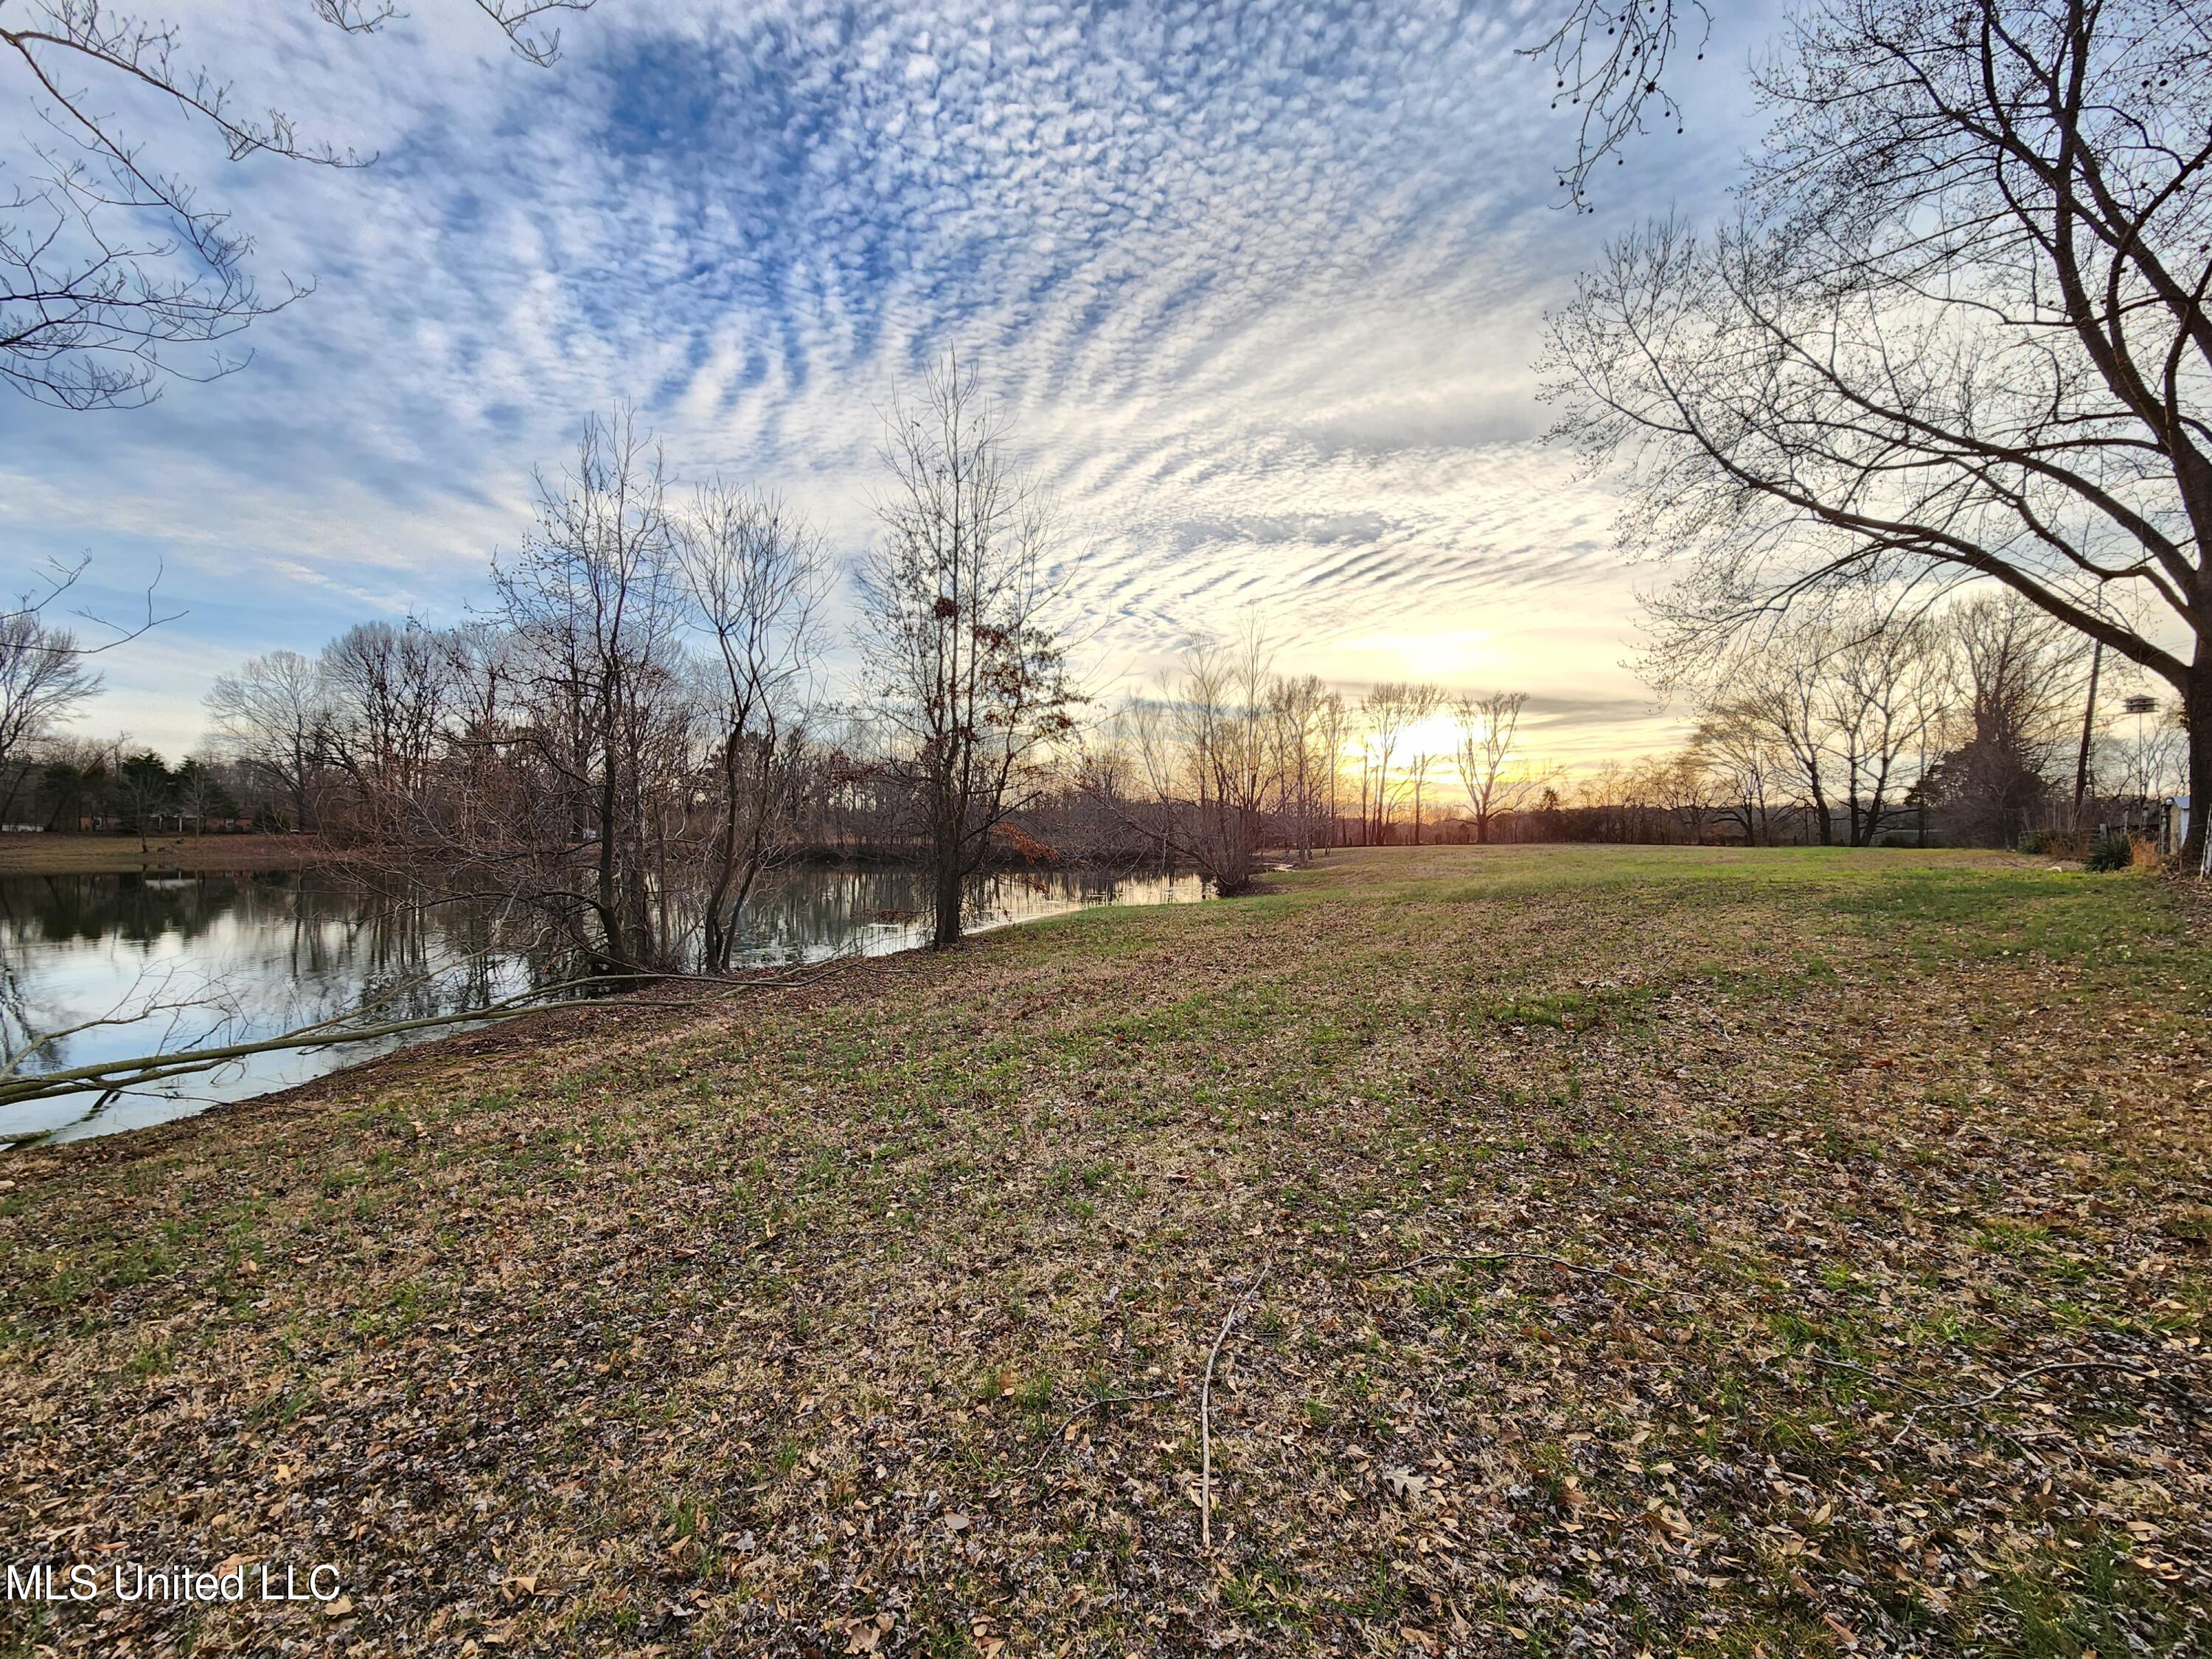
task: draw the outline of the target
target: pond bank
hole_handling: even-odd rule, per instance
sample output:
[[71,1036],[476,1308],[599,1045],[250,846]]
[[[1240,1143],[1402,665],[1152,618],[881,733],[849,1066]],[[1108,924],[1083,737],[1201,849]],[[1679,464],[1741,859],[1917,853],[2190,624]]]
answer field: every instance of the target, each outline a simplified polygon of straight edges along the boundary
[[[422,906],[351,878],[343,866],[290,869],[0,874],[0,1054],[47,1036],[29,1069],[83,1067],[183,1048],[255,1043],[374,1005],[379,1025],[447,1018],[572,981],[576,970],[544,947],[529,920],[484,898]],[[733,965],[742,968],[896,951],[927,941],[930,893],[912,868],[791,865],[769,872],[749,897]],[[0,1106],[0,1140],[105,1135],[286,1087],[403,1043],[436,1040],[451,1028],[429,1025],[348,1046],[261,1051],[128,1095],[85,1093]],[[980,931],[1103,903],[1190,902],[1205,896],[1196,877],[1054,869],[987,872],[969,883],[969,926]]]

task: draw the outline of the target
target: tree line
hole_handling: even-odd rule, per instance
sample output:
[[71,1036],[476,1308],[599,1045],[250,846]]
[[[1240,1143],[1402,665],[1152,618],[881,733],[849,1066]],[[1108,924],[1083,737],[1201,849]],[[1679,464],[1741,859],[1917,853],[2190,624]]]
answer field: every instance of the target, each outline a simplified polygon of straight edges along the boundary
[[2114,675],[2099,723],[2091,643],[2015,593],[1973,594],[1908,614],[1879,592],[1798,605],[1715,652],[1661,635],[1644,672],[1693,711],[1693,733],[1676,752],[1569,774],[1535,751],[1526,694],[1383,681],[1356,693],[1283,671],[1256,623],[1235,640],[1198,638],[1156,684],[1109,705],[1079,683],[1061,625],[1055,507],[1011,456],[1010,433],[966,364],[948,359],[886,417],[878,537],[855,575],[857,678],[827,684],[832,568],[818,533],[773,493],[714,478],[681,488],[632,416],[589,420],[567,465],[538,479],[533,528],[491,566],[492,605],[456,627],[363,622],[310,655],[275,650],[219,677],[206,699],[210,745],[173,769],[151,752],[62,740],[58,727],[100,687],[74,637],[27,603],[0,629],[0,822],[149,830],[251,824],[316,832],[361,858],[509,901],[538,917],[550,936],[608,969],[729,965],[747,897],[769,867],[801,855],[902,857],[928,868],[937,942],[957,939],[968,878],[991,859],[1164,860],[1202,871],[1225,894],[1251,887],[1268,860],[1352,845],[1558,838],[1870,845],[1888,838],[2000,846],[2126,811],[2134,823],[2179,770],[2186,735],[2171,706],[2127,742],[2112,730]]
[[[648,955],[663,945],[661,866],[704,835],[726,906],[781,830],[761,830],[763,791],[797,789],[774,822],[890,823],[931,849],[942,936],[953,934],[963,877],[1042,811],[1206,865],[1227,887],[1249,880],[1259,845],[1429,838],[1436,834],[1627,833],[1869,843],[1900,834],[1990,842],[2144,811],[2179,768],[2195,800],[2212,798],[2212,720],[2188,717],[2212,695],[2212,448],[2203,410],[2212,370],[2212,117],[2197,11],[2174,0],[1984,0],[1946,11],[1894,0],[1826,0],[1793,14],[1755,79],[1772,121],[1727,222],[1709,231],[1662,220],[1619,239],[1547,328],[1559,438],[1625,484],[1620,550],[1671,562],[1680,579],[1655,602],[1654,681],[1696,707],[1697,738],[1675,756],[1563,781],[1514,755],[1487,792],[1470,783],[1497,729],[1438,687],[1381,686],[1337,708],[1246,642],[1197,647],[1163,687],[1102,723],[1071,678],[1051,615],[1050,503],[1006,465],[988,406],[958,383],[896,416],[884,447],[896,499],[866,583],[865,695],[773,725],[722,683],[750,669],[726,654],[685,547],[713,544],[714,511],[604,455],[581,457],[529,550],[501,568],[496,613],[434,653],[463,665],[432,758],[352,755],[332,731],[253,767],[307,823],[309,774],[375,834],[477,860],[487,880],[551,882],[542,848],[592,847],[592,880],[554,882],[577,927]],[[73,407],[130,401],[150,389],[161,344],[214,339],[256,312],[220,222],[151,196],[203,252],[215,291],[149,287],[149,305],[12,341],[15,384]],[[1662,82],[1677,18],[1670,4],[1636,16],[1577,6],[1547,43],[1561,96],[1585,113],[1571,193],[1655,112],[1680,121]],[[0,758],[20,784],[27,738],[82,698],[84,666],[28,606],[0,618]],[[0,32],[0,46],[165,85],[167,35],[41,7],[51,30]],[[292,143],[289,124],[230,122],[218,82],[191,110],[247,151],[328,159]],[[527,57],[550,56],[522,10],[489,9]],[[285,667],[262,662],[237,689],[283,704]],[[71,173],[15,204],[53,209],[86,183]],[[119,758],[88,787],[125,819]],[[717,685],[711,714],[669,708],[703,681]],[[2110,734],[2113,695],[2139,724],[2131,747]],[[687,744],[720,757],[704,784],[690,777]],[[574,544],[605,535],[631,551],[578,558]],[[1460,793],[1442,823],[1431,785],[1457,775]]]
[[[100,686],[74,637],[27,600],[0,647],[0,818],[21,823],[23,800],[52,826],[157,823],[185,789],[216,777],[256,823],[320,834],[364,867],[401,878],[434,870],[442,891],[507,902],[599,974],[728,967],[747,897],[765,870],[808,847],[896,851],[929,867],[939,943],[958,938],[968,877],[1005,849],[1012,820],[1048,793],[1081,700],[1054,625],[1053,505],[1008,456],[1005,425],[963,363],[948,359],[885,421],[881,533],[857,576],[862,672],[840,702],[824,695],[824,607],[833,574],[818,534],[772,493],[710,478],[682,489],[631,415],[590,419],[568,465],[538,478],[534,523],[517,550],[493,559],[489,608],[453,629],[374,622],[351,627],[313,657],[283,649],[218,677],[205,702],[214,757],[171,775],[154,756],[115,763],[53,752],[57,728]],[[210,794],[197,820],[226,804]]]
[[[2204,868],[2212,772],[2212,87],[2197,0],[1981,0],[1951,7],[1897,0],[1824,0],[1793,11],[1753,78],[1771,124],[1724,222],[1709,230],[1662,219],[1619,239],[1549,323],[1547,349],[1560,439],[1623,485],[1620,550],[1670,562],[1680,578],[1655,609],[1669,678],[1708,680],[1805,608],[1858,610],[1902,632],[1900,642],[1854,648],[1915,656],[1912,635],[1960,589],[2000,589],[2088,646],[2094,666],[2128,665],[2156,688],[2137,693],[2154,706],[2179,704],[2187,790],[2195,801],[2186,861]],[[1959,765],[2010,767],[2014,758],[1984,740]]]
[[1749,845],[1804,841],[1865,848],[1889,839],[1990,848],[2089,836],[2106,824],[2154,834],[2162,799],[2186,781],[2187,734],[2180,702],[2140,692],[2125,697],[2090,642],[2015,593],[1966,596],[1942,609],[1900,615],[1893,600],[1858,594],[1828,605],[1808,604],[1745,635],[1729,652],[1648,667],[1687,696],[1698,722],[1686,745],[1629,775],[1585,785],[1668,811],[1699,840],[1709,824]]

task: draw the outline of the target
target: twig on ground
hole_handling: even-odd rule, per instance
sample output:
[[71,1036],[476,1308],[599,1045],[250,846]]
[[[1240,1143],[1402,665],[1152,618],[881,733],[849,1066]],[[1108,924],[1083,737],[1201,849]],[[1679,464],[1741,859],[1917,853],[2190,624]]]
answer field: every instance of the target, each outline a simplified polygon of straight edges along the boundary
[[1153,1401],[1172,1397],[1174,1389],[1164,1389],[1150,1393],[1102,1396],[1090,1401],[1057,1425],[1048,1438],[1045,1451],[1021,1474],[1024,1480],[1039,1471],[1064,1442],[1070,1429],[1091,1412],[1105,1406]]
[[1217,1358],[1231,1328],[1267,1279],[1273,1263],[1270,1256],[1224,1322],[1209,1353],[1201,1388],[1201,1467],[1200,1498],[1202,1548],[1211,1550],[1211,1457],[1210,1405],[1212,1380]]
[[1519,1260],[1544,1263],[1587,1275],[1607,1277],[1656,1294],[1668,1294],[1662,1287],[1607,1268],[1590,1266],[1553,1255],[1503,1249],[1493,1249],[1455,1252],[1437,1252],[1421,1255],[1401,1262],[1376,1264],[1352,1270],[1355,1277],[1375,1276],[1408,1272],[1425,1266],[1449,1262],[1486,1262],[1504,1260]]
[[1862,1365],[1819,1354],[1809,1352],[1801,1356],[1809,1363],[1826,1368],[1848,1371],[1875,1382],[1887,1388],[1917,1395],[1932,1402],[1941,1398],[1931,1391]]
[[2154,1381],[2160,1373],[2124,1361],[2102,1360],[2050,1361],[2002,1379],[1996,1387],[1982,1395],[1947,1401],[1935,1401],[1912,1408],[1905,1417],[1891,1444],[1899,1443],[1923,1413],[1977,1412],[2034,1376],[2057,1372],[2080,1370],[2106,1370],[2118,1372],[2140,1382]]

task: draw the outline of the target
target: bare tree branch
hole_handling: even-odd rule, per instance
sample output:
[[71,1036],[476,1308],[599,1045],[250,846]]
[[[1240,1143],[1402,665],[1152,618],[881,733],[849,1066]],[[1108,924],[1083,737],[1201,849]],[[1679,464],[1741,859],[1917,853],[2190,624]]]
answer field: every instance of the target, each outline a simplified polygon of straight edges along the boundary
[[[135,17],[95,0],[11,0],[0,6],[0,64],[18,76],[24,105],[36,113],[49,135],[33,145],[42,168],[0,196],[0,379],[34,400],[75,410],[133,406],[154,400],[167,379],[207,380],[237,371],[249,358],[225,345],[252,323],[312,292],[312,284],[285,280],[280,291],[264,295],[249,271],[252,239],[231,228],[228,213],[202,203],[194,184],[165,167],[110,110],[118,94],[155,94],[185,124],[213,131],[234,163],[259,155],[311,165],[351,167],[373,161],[305,137],[281,109],[251,114],[222,74],[182,59],[175,25]],[[585,10],[593,0],[476,0],[525,60],[544,65],[558,55],[559,33],[546,25],[550,14]],[[400,13],[385,0],[312,0],[315,15],[345,33],[372,34]]]

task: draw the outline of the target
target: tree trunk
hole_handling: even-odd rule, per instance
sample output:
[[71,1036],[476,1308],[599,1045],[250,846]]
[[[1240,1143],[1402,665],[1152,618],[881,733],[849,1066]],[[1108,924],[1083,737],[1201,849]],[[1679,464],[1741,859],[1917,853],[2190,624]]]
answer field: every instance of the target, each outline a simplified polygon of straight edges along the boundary
[[719,849],[719,862],[711,894],[705,909],[705,966],[708,972],[720,973],[727,970],[734,931],[726,924],[723,908],[737,870],[738,775],[738,735],[732,732],[725,739],[720,757],[725,799],[724,819]]
[[957,944],[962,937],[963,885],[957,846],[940,846],[936,861],[933,948],[944,949]]
[[2200,636],[2185,711],[2188,724],[2190,811],[2188,833],[2182,852],[2183,866],[2193,873],[2204,871],[2208,821],[2212,821],[2212,637]]
[[615,844],[617,781],[616,775],[617,762],[610,738],[602,750],[603,775],[599,789],[596,858],[598,909],[605,935],[603,945],[610,963],[624,963],[629,957],[623,935],[623,918],[617,890],[615,866]]
[[2101,667],[2102,643],[2101,640],[2094,646],[2081,738],[2078,751],[2073,796],[2073,825],[2078,830],[2088,781],[2089,765],[2094,731],[2094,714]]

